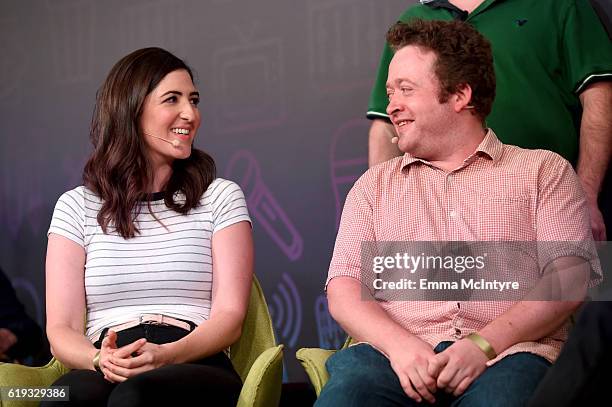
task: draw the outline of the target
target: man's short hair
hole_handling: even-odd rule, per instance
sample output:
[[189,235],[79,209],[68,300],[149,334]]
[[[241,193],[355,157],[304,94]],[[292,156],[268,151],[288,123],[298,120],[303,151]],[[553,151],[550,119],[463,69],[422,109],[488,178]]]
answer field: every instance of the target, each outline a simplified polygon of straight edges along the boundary
[[440,83],[440,91],[439,98],[441,103],[446,102],[449,96],[462,88],[464,84],[469,84],[472,90],[472,98],[471,103],[474,107],[475,112],[483,121],[490,112],[495,95],[495,78],[491,46],[488,40],[467,23],[459,21],[427,21],[419,19],[413,19],[406,23],[398,22],[389,29],[386,38],[391,48],[396,52],[403,47],[411,45],[427,50],[433,51],[436,55],[436,60],[433,67],[436,76]]

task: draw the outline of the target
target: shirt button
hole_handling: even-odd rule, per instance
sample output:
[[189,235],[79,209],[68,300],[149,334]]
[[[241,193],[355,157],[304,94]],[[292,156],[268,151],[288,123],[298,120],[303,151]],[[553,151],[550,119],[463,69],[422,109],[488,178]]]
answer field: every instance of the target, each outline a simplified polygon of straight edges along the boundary
[[455,210],[451,210],[450,213],[450,217],[454,218],[456,216],[456,212]]
[[455,321],[455,325],[458,327],[462,327],[463,323],[462,324],[462,319],[458,319]]

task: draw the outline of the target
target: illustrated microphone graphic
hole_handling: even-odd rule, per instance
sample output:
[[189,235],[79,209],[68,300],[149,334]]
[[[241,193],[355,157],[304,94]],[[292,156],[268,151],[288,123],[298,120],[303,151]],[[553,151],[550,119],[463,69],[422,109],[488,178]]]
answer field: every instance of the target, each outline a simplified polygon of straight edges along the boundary
[[147,136],[159,139],[160,140],[164,141],[170,144],[175,148],[178,148],[180,144],[179,140],[173,139],[175,140],[168,140],[164,138],[147,133],[143,133]]
[[367,134],[369,124],[367,120],[363,119],[352,119],[341,125],[338,129],[334,131],[330,148],[330,177],[336,205],[336,230],[338,229],[345,199],[349,191],[357,180],[368,168],[367,151],[366,143],[363,143],[358,146],[354,142],[355,134]]
[[319,295],[315,302],[315,314],[319,340],[319,347],[326,349],[340,349],[346,337],[346,334],[338,324],[329,314],[327,298],[325,295]]
[[241,150],[234,154],[229,163],[225,172],[225,176],[230,179],[236,180],[243,190],[246,198],[249,209],[257,220],[270,237],[291,261],[295,261],[301,257],[303,250],[303,238],[277,201],[272,193],[262,178],[259,164],[252,152]]

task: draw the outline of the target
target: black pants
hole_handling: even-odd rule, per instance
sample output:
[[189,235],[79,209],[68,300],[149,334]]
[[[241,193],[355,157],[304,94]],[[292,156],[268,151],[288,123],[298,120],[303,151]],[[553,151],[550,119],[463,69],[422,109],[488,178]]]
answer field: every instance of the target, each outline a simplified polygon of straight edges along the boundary
[[[178,406],[195,404],[203,406],[235,406],[242,386],[241,379],[234,369],[228,357],[223,352],[189,363],[168,365],[139,374],[121,383],[112,383],[104,379],[103,374],[90,370],[72,370],[52,384],[56,386],[69,386],[69,402],[43,402],[40,406],[158,406]],[[188,331],[176,327],[153,325],[141,325],[118,332],[117,346],[120,347],[144,337],[150,342],[158,344],[173,342],[187,335]],[[94,344],[98,349],[101,344],[101,339]],[[104,337],[104,330],[100,338]]]

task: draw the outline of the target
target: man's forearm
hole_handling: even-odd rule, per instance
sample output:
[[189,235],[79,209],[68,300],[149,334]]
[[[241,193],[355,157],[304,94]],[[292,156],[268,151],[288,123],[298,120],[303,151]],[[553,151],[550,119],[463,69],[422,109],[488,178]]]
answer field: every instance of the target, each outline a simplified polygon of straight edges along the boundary
[[389,355],[398,344],[400,338],[413,336],[408,331],[392,320],[374,299],[368,300],[361,298],[362,285],[356,280],[349,277],[335,277],[328,285],[327,292],[330,314],[350,336],[359,341],[365,341]]
[[[544,272],[544,276],[526,299],[513,305],[510,309],[484,327],[479,333],[487,340],[498,354],[502,352],[511,346],[521,342],[536,341],[558,330],[581,303],[586,293],[587,282],[591,271],[590,264],[581,258],[575,257],[561,257],[551,263]],[[560,298],[559,302],[547,297],[554,292],[555,298]]]
[[577,166],[577,174],[581,181],[588,199],[595,203],[601,189],[612,151],[612,82],[598,82],[588,86],[580,95],[580,99],[583,106],[583,110],[580,133],[579,154]]
[[369,133],[368,163],[370,167],[401,155],[402,154],[396,145],[390,141],[396,135],[395,130],[391,124],[382,119],[374,119],[372,122]]
[[516,304],[506,313],[483,328],[480,333],[491,345],[498,355],[511,346],[522,342],[537,341],[559,328],[579,305],[579,303],[537,301],[525,301]]

